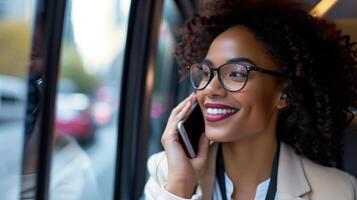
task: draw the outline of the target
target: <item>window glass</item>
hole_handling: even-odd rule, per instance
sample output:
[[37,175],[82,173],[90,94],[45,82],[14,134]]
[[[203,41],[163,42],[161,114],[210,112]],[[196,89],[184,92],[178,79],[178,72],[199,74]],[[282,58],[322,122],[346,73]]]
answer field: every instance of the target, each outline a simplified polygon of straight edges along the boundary
[[54,126],[54,147],[52,157],[52,164],[50,184],[50,199],[104,199],[113,199],[114,187],[117,129],[119,98],[123,59],[130,2],[129,0],[68,0],[65,17],[60,64],[60,71],[56,101],[56,114]]
[[[163,150],[160,140],[162,134],[165,128],[167,119],[173,107],[176,103],[177,93],[180,87],[178,73],[178,67],[173,57],[173,51],[177,43],[176,32],[177,28],[181,26],[183,21],[176,4],[174,0],[168,0],[164,2],[161,21],[160,24],[158,41],[156,56],[156,64],[155,69],[153,95],[152,93],[150,116],[149,130],[148,157],[153,154]],[[146,169],[146,181],[149,175]],[[144,194],[143,192],[140,199],[144,199]]]
[[154,88],[151,102],[150,125],[150,136],[148,154],[150,155],[163,149],[160,142],[161,135],[166,125],[167,119],[175,102],[179,81],[177,65],[176,64],[173,57],[173,53],[176,43],[176,30],[182,23],[182,18],[177,7],[174,0],[169,0],[164,2],[163,12],[159,32],[159,37],[156,58],[156,63],[154,84]]
[[29,56],[31,40],[31,32],[34,16],[35,0],[1,0],[0,3],[0,178],[0,193],[1,199],[20,199],[21,177],[22,153],[23,149],[26,99],[27,91],[26,85],[27,73],[27,68]]

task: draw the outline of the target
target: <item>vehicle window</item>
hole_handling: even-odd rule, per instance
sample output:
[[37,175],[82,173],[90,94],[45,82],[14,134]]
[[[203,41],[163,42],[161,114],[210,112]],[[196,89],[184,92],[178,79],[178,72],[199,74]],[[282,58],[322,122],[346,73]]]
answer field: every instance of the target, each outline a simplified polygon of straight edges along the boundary
[[173,57],[173,51],[176,44],[176,31],[178,27],[182,25],[182,18],[174,1],[170,0],[164,2],[163,13],[159,33],[159,37],[156,58],[156,63],[154,84],[154,88],[151,102],[150,125],[150,138],[148,148],[148,154],[150,155],[163,149],[160,142],[161,135],[166,125],[166,121],[170,113],[173,106],[175,105],[179,82],[178,69]]
[[[151,102],[148,146],[147,157],[162,150],[162,146],[160,140],[163,131],[166,125],[167,118],[176,102],[176,98],[179,84],[178,69],[173,57],[173,51],[176,45],[176,29],[182,25],[182,18],[176,5],[174,0],[164,1],[161,21],[158,34],[159,33],[156,56],[156,61],[153,90]],[[147,170],[145,170],[146,176],[145,183],[149,175]],[[144,193],[142,193],[140,199],[144,199]]]
[[[183,17],[180,12],[175,1],[169,0],[164,2],[161,22],[160,26],[156,56],[156,62],[154,80],[154,85],[151,103],[150,121],[149,128],[148,154],[148,158],[153,154],[162,151],[161,138],[163,132],[166,126],[166,123],[172,109],[184,98],[190,93],[191,89],[188,80],[179,76],[178,70],[178,66],[173,56],[173,52],[178,40],[177,35],[177,31],[183,24]],[[146,180],[149,176],[148,171],[146,171]]]
[[67,4],[64,22],[60,63],[60,70],[55,108],[56,112],[54,127],[54,140],[49,191],[50,199],[62,200],[71,199],[81,199],[85,200],[96,199],[113,199],[114,189],[115,166],[117,133],[117,121],[121,78],[128,17],[129,12],[130,0],[95,0],[91,1],[81,0],[68,0]]
[[20,199],[21,177],[22,155],[24,139],[25,112],[27,91],[26,85],[31,38],[32,27],[34,16],[35,0],[30,1],[14,0],[0,1],[0,178],[0,193],[1,199]]

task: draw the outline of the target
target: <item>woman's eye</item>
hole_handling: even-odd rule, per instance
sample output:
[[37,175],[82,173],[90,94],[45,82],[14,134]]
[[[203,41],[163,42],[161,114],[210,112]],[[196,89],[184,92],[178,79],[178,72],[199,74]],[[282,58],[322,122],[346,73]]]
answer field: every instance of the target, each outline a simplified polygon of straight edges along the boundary
[[236,72],[231,72],[229,75],[230,78],[245,78],[246,76],[246,74],[238,71],[234,71]]

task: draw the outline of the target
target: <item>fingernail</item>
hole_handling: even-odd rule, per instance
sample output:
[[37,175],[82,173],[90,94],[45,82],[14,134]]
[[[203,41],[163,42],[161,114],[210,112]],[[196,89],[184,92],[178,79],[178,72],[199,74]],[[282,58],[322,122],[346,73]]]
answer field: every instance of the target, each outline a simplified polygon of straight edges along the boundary
[[188,101],[186,105],[192,104],[191,103],[191,101]]

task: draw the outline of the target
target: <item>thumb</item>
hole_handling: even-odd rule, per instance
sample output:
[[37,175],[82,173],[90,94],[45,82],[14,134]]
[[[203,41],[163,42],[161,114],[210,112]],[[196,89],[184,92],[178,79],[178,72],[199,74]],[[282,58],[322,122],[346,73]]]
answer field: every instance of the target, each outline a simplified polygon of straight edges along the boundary
[[207,157],[209,145],[209,141],[205,134],[206,133],[202,133],[199,141],[199,147],[197,155],[197,158],[201,158],[206,159]]

